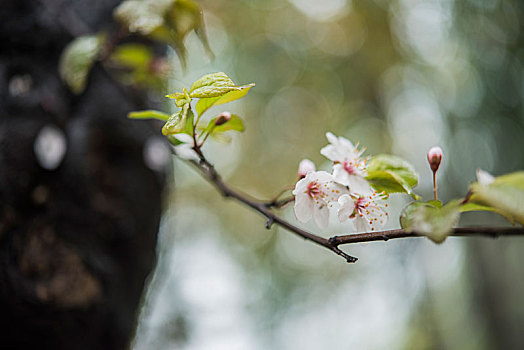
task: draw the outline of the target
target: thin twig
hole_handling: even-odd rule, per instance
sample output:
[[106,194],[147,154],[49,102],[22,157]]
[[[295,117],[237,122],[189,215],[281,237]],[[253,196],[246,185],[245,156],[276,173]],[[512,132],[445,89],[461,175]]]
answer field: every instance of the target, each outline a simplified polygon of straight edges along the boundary
[[276,198],[263,204],[268,208],[273,208],[278,209],[283,207],[288,204],[295,201],[295,196],[291,196],[278,200],[280,199]]
[[[416,237],[422,237],[424,236],[413,232],[408,232],[402,229],[396,229],[392,230],[344,235],[331,237],[329,240],[332,244],[338,246],[338,245],[376,241],[387,241],[390,239]],[[459,227],[453,229],[453,232],[448,236],[460,236],[464,237],[477,236],[484,236],[496,238],[500,236],[524,235],[524,227]]]

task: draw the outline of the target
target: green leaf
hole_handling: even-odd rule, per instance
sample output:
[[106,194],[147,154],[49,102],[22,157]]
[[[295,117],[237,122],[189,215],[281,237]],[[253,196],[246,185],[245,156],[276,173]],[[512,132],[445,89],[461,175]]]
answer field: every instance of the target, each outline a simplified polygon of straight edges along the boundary
[[505,217],[510,216],[522,225],[524,225],[524,171],[521,171],[497,177],[491,184],[483,185],[475,183],[470,186],[473,194],[469,202],[484,205],[498,209]]
[[237,100],[245,96],[249,92],[250,88],[254,86],[254,83],[249,85],[245,85],[243,89],[230,91],[221,96],[216,97],[204,98],[199,99],[196,105],[196,110],[199,116],[201,115],[210,108],[215,105],[218,105]]
[[193,30],[197,35],[204,47],[207,53],[211,57],[215,57],[210,47],[206,33],[201,7],[195,1],[185,0],[176,0],[173,7],[167,12],[167,21],[175,32],[177,33],[179,38],[183,40],[188,33]]
[[401,217],[401,226],[407,231],[426,236],[436,243],[442,243],[452,231],[457,224],[460,216],[460,212],[461,200],[452,200],[441,208],[433,204],[422,202],[413,202],[405,208]]
[[160,111],[152,110],[145,110],[143,111],[137,111],[131,112],[128,114],[128,118],[135,119],[155,119],[163,121],[167,121],[170,117],[170,115]]
[[514,224],[515,220],[514,219],[511,215],[504,211],[500,209],[488,206],[469,202],[464,204],[460,207],[460,211],[463,212],[485,211],[493,212],[498,214],[504,217],[512,224]]
[[221,125],[213,127],[215,124],[215,122],[218,117],[211,119],[204,130],[204,134],[208,132],[212,129],[212,134],[216,134],[221,133],[228,131],[236,131],[243,132],[245,129],[242,118],[237,115],[231,113],[231,119],[227,122]]
[[192,110],[190,108],[187,113],[187,115],[184,128],[184,133],[191,135],[193,135],[194,131],[194,114]]
[[369,175],[366,178],[377,191],[384,191],[388,193],[394,193],[398,192],[403,193],[407,193],[416,198],[418,197],[413,193],[412,188],[418,184],[418,175],[411,164],[401,158],[395,156],[382,154],[372,157],[369,162],[367,170]]
[[88,74],[94,63],[97,59],[103,47],[105,40],[105,35],[101,34],[97,35],[90,35],[78,37],[68,44],[61,56],[59,64],[59,70],[61,78],[75,94],[79,94],[85,90]]
[[141,34],[158,41],[169,43],[173,48],[179,57],[184,68],[185,66],[186,48],[184,44],[184,40],[191,31],[195,32],[209,55],[213,58],[213,54],[206,36],[204,23],[201,8],[195,1],[187,0],[126,0],[117,7],[114,12],[114,16],[117,21],[127,28],[128,32]]
[[149,66],[151,63],[154,57],[152,50],[148,46],[141,44],[132,43],[128,43],[117,46],[113,52],[110,57],[111,61],[121,66],[130,68],[135,69],[145,70],[149,70]]
[[[240,91],[251,88],[255,84],[249,84],[241,86],[237,86],[225,73],[220,72],[205,75],[193,83],[189,92],[192,98],[208,98],[221,97],[232,91]],[[232,97],[231,101],[240,97]],[[226,101],[222,103],[229,102],[230,101]]]
[[169,8],[173,6],[173,0],[126,0],[117,7],[113,13],[116,20],[128,29],[128,31],[132,33],[139,33],[143,35],[147,35],[153,32],[158,28],[164,25],[164,16]]
[[171,116],[163,127],[162,132],[164,136],[171,135],[181,133],[186,133],[186,122],[190,108],[189,102],[188,104],[183,105],[181,110]]

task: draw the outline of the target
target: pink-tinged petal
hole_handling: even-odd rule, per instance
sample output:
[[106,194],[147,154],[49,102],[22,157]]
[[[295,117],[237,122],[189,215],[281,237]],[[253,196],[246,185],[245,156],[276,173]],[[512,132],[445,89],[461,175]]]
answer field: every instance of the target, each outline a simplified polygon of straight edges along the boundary
[[298,220],[304,223],[310,220],[313,213],[314,207],[314,202],[306,193],[300,192],[296,195],[294,209],[295,214]]
[[314,220],[318,227],[322,229],[327,227],[329,222],[329,211],[328,206],[325,205],[321,206],[315,206],[313,214]]
[[342,222],[348,219],[350,215],[354,212],[355,208],[355,205],[354,200],[348,195],[346,194],[341,196],[338,200],[338,202],[340,206],[338,212],[338,217],[340,222]]
[[357,193],[363,195],[367,195],[373,192],[373,190],[367,180],[360,176],[356,175],[348,175],[347,180],[347,185],[349,188],[351,193]]
[[316,170],[315,164],[310,160],[308,159],[304,159],[300,162],[298,170],[298,177],[301,178],[305,177],[308,173],[313,172]]
[[335,164],[333,167],[333,177],[335,181],[342,185],[347,186],[348,186],[350,181],[349,179],[349,175],[345,170],[342,164]]
[[358,216],[353,221],[355,229],[357,233],[361,232],[365,232],[368,231],[369,227],[369,223],[366,218],[362,217]]

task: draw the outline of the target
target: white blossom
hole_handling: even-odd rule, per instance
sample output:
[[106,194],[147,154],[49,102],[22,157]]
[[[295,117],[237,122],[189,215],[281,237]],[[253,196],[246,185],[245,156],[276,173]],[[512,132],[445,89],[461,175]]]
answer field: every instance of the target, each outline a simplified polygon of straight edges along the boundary
[[375,231],[378,230],[384,226],[387,220],[388,216],[386,209],[388,205],[385,200],[389,197],[383,192],[374,191],[374,192],[359,196],[346,194],[339,197],[338,202],[340,205],[338,212],[339,221],[342,222],[349,219],[354,220],[354,225],[357,232]]
[[293,192],[295,196],[295,203],[294,208],[295,214],[298,220],[305,223],[313,217],[316,224],[321,228],[327,227],[329,219],[329,208],[333,205],[332,203],[337,201],[338,197],[343,194],[349,193],[347,188],[335,182],[331,174],[324,171],[318,171],[316,172],[310,172],[302,179],[298,181]]
[[373,191],[365,178],[367,175],[367,168],[366,159],[362,159],[361,156],[363,151],[354,146],[350,141],[342,137],[337,137],[328,131],[326,136],[330,144],[321,149],[320,153],[334,162],[333,171],[333,176],[336,182],[349,187],[350,192],[355,193],[363,194]]

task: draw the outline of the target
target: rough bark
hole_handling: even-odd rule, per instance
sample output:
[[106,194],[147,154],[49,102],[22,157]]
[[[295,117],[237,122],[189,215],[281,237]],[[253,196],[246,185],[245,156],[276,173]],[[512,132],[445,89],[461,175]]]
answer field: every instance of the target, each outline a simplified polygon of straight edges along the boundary
[[[146,139],[159,130],[148,122],[133,122],[126,119],[127,112],[144,107],[145,95],[140,93],[129,94],[127,89],[111,78],[101,66],[94,66],[86,91],[78,96],[71,94],[61,83],[58,74],[58,59],[65,45],[76,36],[113,27],[111,12],[117,1],[55,1],[3,0],[0,11],[0,199],[0,348],[77,349],[124,349],[132,336],[141,293],[148,274],[154,265],[156,238],[161,211],[161,193],[165,178],[144,165],[142,148]],[[51,124],[61,129],[67,137],[67,153],[57,170],[47,170],[40,166],[33,150],[35,138],[43,126]],[[16,79],[26,82],[23,90],[12,87]]]

